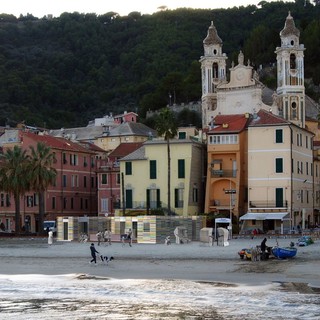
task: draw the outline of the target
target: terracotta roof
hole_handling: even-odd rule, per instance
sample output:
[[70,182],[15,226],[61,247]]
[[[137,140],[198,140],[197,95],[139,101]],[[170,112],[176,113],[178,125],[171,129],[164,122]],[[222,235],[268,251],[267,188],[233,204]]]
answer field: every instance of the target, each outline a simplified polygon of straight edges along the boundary
[[225,133],[236,132],[240,132],[246,128],[249,118],[247,117],[243,114],[235,114],[231,115],[219,115],[215,117],[214,122],[214,128],[208,131],[208,134]]
[[144,144],[141,142],[137,143],[122,143],[109,154],[109,157],[121,158],[133,152],[142,146]]
[[75,152],[92,153],[94,153],[83,146],[79,144],[63,138],[50,136],[51,135],[39,135],[29,132],[21,132],[21,137],[27,137],[32,140],[36,142],[42,142],[53,149],[66,150]]
[[288,125],[292,123],[288,121],[279,116],[273,114],[263,109],[260,109],[258,113],[254,115],[253,116],[249,124],[249,127],[255,126],[274,125]]

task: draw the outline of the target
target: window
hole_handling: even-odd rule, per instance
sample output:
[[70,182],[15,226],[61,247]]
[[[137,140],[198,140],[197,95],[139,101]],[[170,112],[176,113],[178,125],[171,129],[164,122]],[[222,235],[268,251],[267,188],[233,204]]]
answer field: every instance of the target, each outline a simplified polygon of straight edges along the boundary
[[283,159],[281,158],[276,158],[276,173],[282,173],[283,171]]
[[82,166],[87,167],[88,163],[87,162],[87,157],[84,157],[83,161],[84,159],[83,164],[84,165]]
[[83,179],[83,183],[85,189],[87,186],[87,176],[84,176]]
[[194,203],[197,203],[198,201],[198,188],[194,187],[193,189],[192,198]]
[[33,196],[27,196],[27,207],[33,207]]
[[82,211],[83,207],[83,198],[80,198],[80,208]]
[[93,189],[95,185],[94,181],[95,183],[95,178],[93,177],[91,177],[91,186]]
[[10,195],[8,194],[6,194],[6,205],[8,208],[11,204],[10,199]]
[[132,210],[133,206],[132,191],[131,189],[127,189],[125,192],[125,207],[130,209],[131,208]]
[[85,199],[85,210],[89,209],[88,208],[88,199]]
[[71,209],[75,208],[74,207],[74,198],[73,197],[69,200],[71,200],[70,203]]
[[63,164],[67,164],[67,157],[66,153],[64,153],[62,154],[63,160]]
[[149,164],[150,166],[150,179],[156,179],[157,177],[157,164],[156,160],[150,160]]
[[283,130],[281,129],[277,129],[276,132],[276,143],[283,143]]
[[186,139],[186,132],[179,132],[178,135],[178,139]]
[[132,162],[125,162],[125,174],[128,175],[132,175]]
[[106,198],[102,198],[101,201],[101,212],[108,212],[108,199]]
[[178,178],[185,178],[185,160],[183,159],[178,159]]
[[120,173],[117,173],[116,178],[116,184],[119,185],[120,185]]
[[72,157],[72,164],[76,166],[77,164],[78,166],[78,155],[77,154],[73,154]]
[[183,208],[183,203],[184,189],[175,189],[175,208]]
[[283,207],[283,188],[277,188],[275,189],[276,201],[276,207]]
[[209,136],[209,144],[238,144],[238,135],[211,135],[213,136]]
[[71,178],[71,185],[72,187],[76,187],[80,186],[78,184],[78,175],[72,175]]
[[67,199],[65,196],[63,199],[63,209],[66,209],[67,207]]
[[152,208],[150,209],[159,208],[161,207],[160,198],[160,189],[147,189],[146,192],[147,192],[146,197],[147,195],[147,208]]
[[67,187],[67,176],[65,175],[63,175],[63,187]]
[[106,185],[107,183],[107,174],[102,174],[101,177],[101,184]]
[[52,197],[52,209],[55,209],[56,207],[56,197]]
[[4,207],[4,201],[5,197],[3,193],[1,193],[0,202],[1,207]]
[[151,231],[150,226],[150,222],[144,222],[143,225],[143,232],[150,232]]

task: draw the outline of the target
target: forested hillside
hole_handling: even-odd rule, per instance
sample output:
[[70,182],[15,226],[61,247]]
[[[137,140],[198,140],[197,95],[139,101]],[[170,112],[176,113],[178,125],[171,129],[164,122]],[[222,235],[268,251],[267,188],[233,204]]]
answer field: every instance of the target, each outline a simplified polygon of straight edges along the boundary
[[[320,5],[315,1],[297,0],[291,3],[261,1],[259,6],[235,7],[230,9],[208,10],[183,9],[162,11],[149,15],[142,15],[138,12],[133,12],[123,18],[113,11],[103,15],[70,13],[65,13],[57,18],[36,18],[31,15],[16,17],[4,13],[0,15],[0,125],[14,125],[24,119],[27,124],[55,128],[87,125],[88,120],[113,112],[119,113],[125,110],[138,112],[142,119],[148,109],[155,110],[167,105],[171,95],[171,102],[184,103],[201,100],[200,58],[203,53],[203,40],[206,36],[209,25],[213,21],[224,44],[223,49],[228,56],[228,64],[235,60],[240,49],[244,52],[246,62],[249,58],[253,65],[269,65],[275,61],[275,48],[280,45],[279,33],[290,10],[297,26],[301,32],[300,40],[305,46],[305,75],[318,85],[320,81]],[[273,77],[263,80],[270,86],[276,84]],[[319,99],[319,93],[310,91],[307,87],[307,92],[315,98]]]

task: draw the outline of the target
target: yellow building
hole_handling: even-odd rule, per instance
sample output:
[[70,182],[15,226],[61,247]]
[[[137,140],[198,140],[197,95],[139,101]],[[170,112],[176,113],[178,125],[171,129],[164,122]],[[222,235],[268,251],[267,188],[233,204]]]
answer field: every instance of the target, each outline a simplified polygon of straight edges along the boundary
[[[121,196],[121,203],[124,203],[124,210],[118,214],[130,215],[149,214],[168,214],[168,174],[167,151],[167,143],[163,140],[151,140],[144,143],[142,147],[120,160],[121,184],[122,191]],[[190,216],[198,214],[202,212],[203,198],[204,147],[202,143],[186,139],[185,140],[173,139],[170,143],[171,164],[170,185],[171,193],[170,202],[171,211],[178,215],[185,216]]]

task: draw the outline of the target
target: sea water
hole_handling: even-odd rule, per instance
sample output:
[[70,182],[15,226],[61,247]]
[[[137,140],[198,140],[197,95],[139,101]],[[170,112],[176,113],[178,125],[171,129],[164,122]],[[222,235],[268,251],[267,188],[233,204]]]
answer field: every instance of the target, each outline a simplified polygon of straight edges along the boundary
[[0,319],[30,320],[45,319],[81,320],[90,319],[110,319],[115,320],[132,319],[147,320],[214,319],[218,320],[227,319],[300,319],[320,319],[320,294],[304,294],[284,291],[278,283],[260,286],[253,286],[179,280],[122,280],[77,274],[59,275],[29,275],[0,275]]

